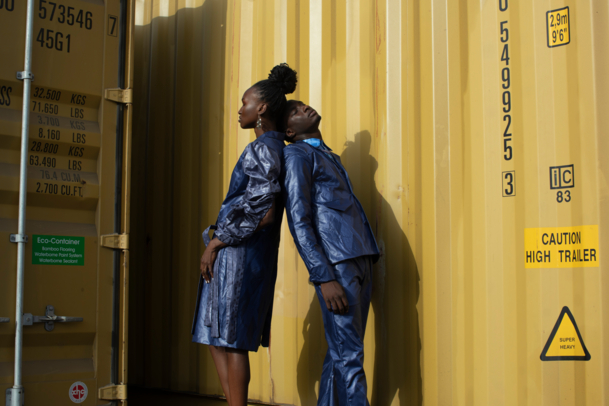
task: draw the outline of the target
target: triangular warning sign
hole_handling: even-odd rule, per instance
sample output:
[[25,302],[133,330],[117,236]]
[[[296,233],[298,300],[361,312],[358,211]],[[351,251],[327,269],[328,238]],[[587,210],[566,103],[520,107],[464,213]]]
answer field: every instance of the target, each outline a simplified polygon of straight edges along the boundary
[[577,360],[586,361],[592,359],[585,345],[573,316],[569,309],[565,306],[562,310],[546,344],[539,358],[543,361]]

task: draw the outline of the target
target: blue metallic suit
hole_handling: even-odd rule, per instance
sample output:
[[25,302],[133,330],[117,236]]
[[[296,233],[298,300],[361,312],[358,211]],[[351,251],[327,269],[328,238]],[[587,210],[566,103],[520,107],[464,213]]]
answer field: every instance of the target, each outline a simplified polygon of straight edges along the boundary
[[[284,150],[283,191],[289,227],[298,250],[310,273],[310,281],[314,283],[321,306],[328,348],[323,367],[318,405],[343,405],[368,406],[366,378],[363,367],[363,341],[371,297],[372,264],[378,259],[379,251],[373,234],[361,204],[355,196],[347,173],[340,160],[322,141],[308,139],[287,146]],[[349,304],[348,314],[341,315],[328,311],[320,289],[320,283],[337,280],[345,291]]]
[[[214,237],[229,245],[219,251],[214,267],[214,277],[210,284],[205,284],[201,276],[192,329],[193,341],[204,344],[255,351],[262,345],[268,348],[274,291],[277,272],[277,263],[283,207],[283,200],[279,198],[281,190],[280,181],[282,158],[284,146],[284,134],[269,130],[246,147],[233,171],[228,192],[220,210],[216,223]],[[276,201],[274,224],[255,233],[258,225],[272,205]],[[208,240],[208,229],[202,236]]]

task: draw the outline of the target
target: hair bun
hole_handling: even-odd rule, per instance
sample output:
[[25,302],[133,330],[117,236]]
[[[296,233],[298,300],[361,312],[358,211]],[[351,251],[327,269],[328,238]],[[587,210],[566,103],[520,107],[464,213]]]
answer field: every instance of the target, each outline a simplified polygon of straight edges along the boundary
[[289,67],[287,63],[281,63],[273,68],[268,76],[268,80],[273,82],[277,84],[281,89],[284,94],[290,94],[294,92],[296,88],[297,80],[297,72]]

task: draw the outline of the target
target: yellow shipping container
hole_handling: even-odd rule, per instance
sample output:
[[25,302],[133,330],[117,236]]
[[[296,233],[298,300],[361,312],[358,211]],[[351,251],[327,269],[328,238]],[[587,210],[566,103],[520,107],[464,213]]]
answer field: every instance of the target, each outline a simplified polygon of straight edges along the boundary
[[[601,272],[609,234],[609,137],[601,135],[609,125],[609,4],[601,0],[497,0],[489,1],[347,0],[56,0],[36,0],[35,42],[40,30],[53,32],[34,44],[33,120],[39,116],[50,124],[31,123],[28,183],[25,312],[41,315],[52,304],[57,314],[85,318],[81,323],[57,324],[51,333],[39,325],[24,328],[24,380],[26,404],[65,404],[72,383],[80,381],[89,386],[88,404],[108,404],[96,391],[100,386],[130,382],[134,404],[209,404],[205,397],[223,395],[207,347],[191,343],[190,331],[203,246],[200,232],[215,219],[237,159],[254,134],[239,128],[237,117],[242,93],[278,63],[287,62],[300,73],[295,97],[312,105],[321,113],[323,138],[343,160],[384,253],[375,269],[373,298],[365,344],[370,403],[374,406],[404,405],[588,405],[609,405],[609,359],[602,344],[609,325],[609,278]],[[321,311],[305,269],[284,223],[270,348],[252,354],[251,400],[270,404],[315,405],[325,348]],[[0,46],[0,173],[1,258],[6,258],[0,272],[0,317],[11,317],[10,323],[0,323],[0,380],[10,388],[13,362],[16,247],[7,237],[16,232],[21,92],[14,72],[22,70],[24,1],[0,0],[0,37],[16,39]],[[106,98],[106,88],[131,87],[129,63],[125,67],[126,83],[120,84],[120,42],[113,37],[112,17],[134,18],[133,106],[120,107]],[[34,264],[35,234],[84,238],[84,266]],[[93,127],[81,158],[83,169],[74,172],[69,148],[78,147],[69,122],[76,107]],[[53,5],[83,10],[83,29],[42,18],[42,8]],[[37,187],[47,171],[80,175],[83,196],[60,194],[76,178],[46,179],[58,196],[39,194]],[[129,251],[113,251],[101,245],[103,234],[129,233]],[[118,134],[129,127],[133,109],[133,149],[125,131],[122,158],[116,154]],[[57,49],[57,32],[70,36],[71,53]],[[73,105],[67,94],[87,95],[85,107]],[[124,356],[129,319],[129,377]],[[94,13],[92,30],[86,29],[86,11]],[[61,140],[50,131],[60,129]],[[122,178],[122,192],[114,190]]]
[[[609,365],[602,338],[609,327],[609,279],[601,272],[609,228],[607,176],[609,146],[606,135],[609,91],[609,6],[601,0],[398,1],[264,0],[138,0],[136,21],[135,152],[133,242],[130,379],[133,385],[212,395],[223,394],[206,348],[189,342],[202,242],[199,233],[215,219],[234,164],[254,133],[240,129],[236,120],[242,93],[278,63],[286,61],[300,73],[295,97],[313,105],[321,113],[323,138],[342,157],[373,226],[384,255],[375,269],[374,294],[366,339],[366,367],[371,405],[608,405]],[[301,405],[315,405],[325,346],[320,309],[287,228],[284,224],[270,348],[252,355],[251,398],[262,402]],[[559,345],[581,345],[575,349],[551,349],[545,358],[586,358],[581,340],[592,358],[588,361],[541,361],[542,352],[565,305],[571,312],[581,337],[566,317],[556,335]]]

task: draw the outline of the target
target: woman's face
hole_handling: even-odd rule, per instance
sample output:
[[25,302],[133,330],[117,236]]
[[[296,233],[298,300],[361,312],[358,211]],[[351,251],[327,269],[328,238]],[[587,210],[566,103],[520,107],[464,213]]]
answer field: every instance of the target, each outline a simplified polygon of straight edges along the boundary
[[244,129],[254,128],[258,119],[258,115],[261,108],[262,103],[258,96],[257,88],[251,87],[243,94],[242,100],[242,107],[238,110],[240,126]]

